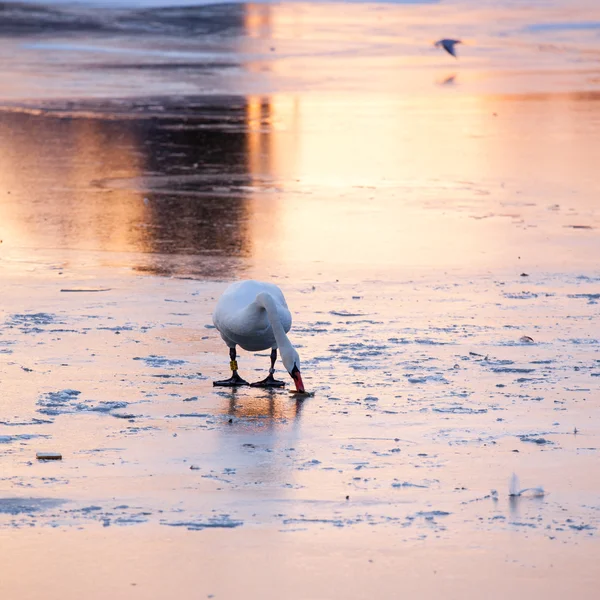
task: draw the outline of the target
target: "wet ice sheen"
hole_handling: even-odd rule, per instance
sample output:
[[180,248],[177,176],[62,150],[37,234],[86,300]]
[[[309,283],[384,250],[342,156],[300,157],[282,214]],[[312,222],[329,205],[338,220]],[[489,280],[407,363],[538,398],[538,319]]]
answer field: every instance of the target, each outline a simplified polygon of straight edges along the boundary
[[[84,22],[86,41],[23,35],[4,38],[5,94],[41,91],[18,63],[47,65],[42,91],[63,94],[70,84],[81,94],[131,93],[136,99],[96,100],[82,104],[35,102],[2,112],[4,188],[0,190],[3,292],[0,341],[2,401],[0,529],[85,530],[132,528],[144,535],[155,527],[170,536],[238,540],[261,534],[295,545],[306,531],[313,549],[337,535],[335,553],[343,557],[346,542],[359,539],[356,575],[370,569],[364,546],[388,535],[405,556],[427,550],[419,565],[435,566],[429,555],[440,543],[485,555],[497,544],[505,571],[525,544],[567,552],[572,570],[594,551],[600,525],[597,404],[598,358],[597,188],[598,102],[594,32],[582,28],[556,46],[541,48],[555,32],[526,29],[540,17],[538,2],[498,19],[499,3],[462,12],[443,2],[432,11],[449,11],[477,34],[450,79],[447,63],[428,46],[448,13],[429,26],[412,7],[344,8],[351,49],[332,36],[339,6],[301,7],[310,36],[289,29],[292,10],[279,3],[258,19],[255,6],[172,13],[168,39],[189,47],[165,52],[132,12],[111,23]],[[214,302],[231,278],[272,279],[283,287],[294,312],[293,338],[301,348],[309,397],[247,388],[215,391],[210,383],[228,369],[228,355],[209,321]],[[212,90],[252,90],[249,98],[140,98],[138,91],[205,93],[207,80]],[[544,485],[544,496],[509,496],[509,474],[515,469],[527,486]],[[240,353],[239,366],[248,377],[263,378],[266,358]],[[35,454],[51,448],[64,454],[62,463],[37,464]],[[199,29],[222,24],[217,43]],[[103,289],[102,294],[64,294],[65,289]],[[185,40],[174,34],[188,27],[196,33]],[[536,569],[545,552],[530,552]],[[438,74],[453,83],[437,86]],[[270,26],[278,46],[271,52]]]
[[[549,345],[503,346],[512,330],[473,321],[459,311],[438,314],[435,320],[416,303],[403,316],[395,313],[393,300],[371,300],[370,309],[381,324],[355,324],[340,332],[333,321],[315,331],[301,324],[316,321],[313,311],[329,304],[328,291],[307,301],[292,288],[287,295],[299,307],[296,339],[307,350],[303,368],[316,395],[307,399],[292,398],[284,391],[268,392],[247,388],[214,392],[208,381],[183,378],[180,370],[201,368],[212,378],[223,370],[222,348],[215,335],[215,354],[198,354],[202,343],[166,337],[164,327],[146,328],[145,340],[127,349],[120,364],[123,400],[109,399],[115,388],[110,373],[91,396],[84,378],[77,389],[68,387],[39,395],[36,408],[67,420],[86,415],[92,440],[108,435],[120,448],[104,449],[96,441],[87,455],[85,446],[75,453],[59,448],[71,457],[94,456],[94,469],[106,470],[129,464],[135,447],[147,456],[133,472],[149,461],[180,473],[184,505],[164,503],[146,491],[139,499],[133,485],[119,491],[128,508],[111,509],[109,495],[97,494],[94,506],[102,510],[79,510],[77,504],[36,511],[36,524],[82,524],[99,521],[106,526],[133,525],[150,522],[195,529],[276,523],[285,530],[296,527],[400,527],[407,536],[463,530],[470,519],[481,517],[480,527],[548,530],[558,536],[593,535],[598,523],[598,511],[582,507],[560,487],[548,470],[540,479],[552,493],[546,497],[543,515],[534,504],[519,504],[520,519],[507,518],[506,495],[487,499],[485,489],[501,488],[506,456],[529,456],[546,465],[546,455],[561,451],[566,458],[583,455],[568,423],[574,418],[583,423],[586,407],[564,397],[565,382],[586,381],[598,365],[575,353],[569,340],[583,338],[588,320],[571,318],[544,325]],[[32,456],[38,433],[52,434],[53,424],[17,416],[5,423],[22,430],[6,445],[21,456]],[[400,329],[415,339],[424,339],[428,330],[447,331],[451,343],[432,345],[402,344],[397,351],[387,340]],[[214,284],[190,282],[179,289],[179,299],[189,299],[203,289],[199,305],[208,318],[216,292]],[[210,490],[225,492],[232,522],[213,520]],[[512,324],[535,321],[538,309],[524,305],[510,316]],[[264,370],[264,357],[243,354],[239,359],[247,372]],[[471,452],[487,456],[497,467],[473,472]],[[535,370],[520,366],[531,362],[546,370],[545,379],[533,381],[517,376]],[[385,298],[408,294],[401,283],[387,283]],[[567,296],[555,296],[553,311],[572,312]],[[181,327],[201,327],[202,317],[181,315]],[[352,359],[358,353],[365,367],[357,379]],[[591,527],[579,529],[570,527],[565,518],[577,518]],[[473,282],[453,288],[453,294],[471,294]],[[70,328],[87,326],[76,317],[63,319]],[[136,401],[145,408],[138,414],[122,411]],[[156,378],[163,370],[176,371],[176,380]],[[493,306],[480,299],[477,319]],[[432,293],[430,301],[444,302],[446,290]],[[349,293],[342,282],[331,292],[339,297]],[[84,482],[75,474],[67,484],[76,488]],[[155,348],[158,339],[164,354],[140,350]],[[423,374],[405,377],[405,366]],[[329,362],[313,359],[322,353],[333,357]],[[184,410],[191,398],[199,410]],[[362,296],[369,296],[369,286],[359,285]],[[142,323],[131,322],[132,332],[140,331]],[[153,370],[136,369],[134,359]],[[549,418],[553,431],[538,424]],[[26,514],[11,525],[26,525]],[[15,486],[27,481],[24,476],[13,481]],[[96,371],[89,370],[90,381],[95,381]],[[120,418],[106,421],[106,412]],[[349,436],[361,441],[343,442]]]

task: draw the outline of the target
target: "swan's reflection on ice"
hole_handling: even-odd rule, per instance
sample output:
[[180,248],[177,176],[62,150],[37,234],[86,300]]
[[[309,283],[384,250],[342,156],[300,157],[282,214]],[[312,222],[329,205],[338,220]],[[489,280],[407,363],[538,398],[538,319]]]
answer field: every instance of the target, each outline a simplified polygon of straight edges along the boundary
[[232,388],[218,395],[228,398],[227,412],[230,418],[229,426],[235,430],[256,428],[262,431],[266,429],[271,430],[292,423],[297,427],[300,423],[304,398],[293,398],[286,390],[276,389],[267,389],[258,393],[254,389]]
[[287,391],[272,389],[259,392],[255,389],[234,388],[217,394],[224,400],[221,410],[224,418],[220,430],[219,441],[215,451],[223,465],[234,466],[237,470],[236,485],[257,490],[260,495],[268,488],[272,497],[278,497],[291,487],[296,486],[295,462],[298,450],[302,445],[301,440],[304,436],[301,426],[301,419],[304,399],[293,398]]

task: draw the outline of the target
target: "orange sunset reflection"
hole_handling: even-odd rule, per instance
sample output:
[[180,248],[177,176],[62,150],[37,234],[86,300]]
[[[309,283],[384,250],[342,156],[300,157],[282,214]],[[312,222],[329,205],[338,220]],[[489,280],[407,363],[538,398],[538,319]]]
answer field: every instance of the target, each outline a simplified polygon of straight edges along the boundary
[[[75,246],[82,249],[121,250],[133,247],[143,248],[139,230],[132,225],[141,220],[145,208],[139,193],[130,189],[101,190],[93,183],[107,177],[134,176],[140,172],[140,156],[130,150],[134,140],[128,138],[127,130],[119,132],[117,137],[102,121],[83,119],[64,120],[11,114],[9,123],[0,122],[1,135],[0,152],[0,220],[5,243],[20,247],[40,246],[59,247]],[[51,240],[46,234],[51,231]]]
[[[577,201],[577,214],[593,208],[593,195],[587,193],[574,197],[573,190],[582,185],[598,189],[593,179],[596,133],[583,128],[584,111],[599,110],[598,97],[554,96],[527,98],[429,96],[410,100],[367,95],[347,97],[311,94],[249,99],[249,106],[258,106],[271,125],[268,131],[249,120],[248,167],[257,187],[274,186],[278,193],[255,192],[251,225],[254,254],[260,260],[331,262],[343,264],[457,266],[474,262],[495,264],[505,259],[511,243],[521,243],[523,227],[543,225],[550,218],[546,207],[565,201],[564,192]],[[522,134],[532,120],[547,142],[541,147],[536,136]],[[567,140],[577,137],[583,143],[570,145]]]
[[[246,66],[251,73],[269,79],[271,89],[285,90],[291,78],[310,78],[304,92],[293,91],[247,97],[248,169],[254,183],[250,224],[253,253],[258,262],[321,263],[344,265],[453,267],[471,264],[488,265],[506,264],[517,245],[523,246],[524,232],[533,244],[526,250],[538,261],[547,255],[541,242],[547,237],[546,225],[562,232],[563,226],[546,207],[573,199],[574,188],[586,185],[571,212],[576,215],[592,209],[594,195],[587,192],[597,188],[593,157],[598,155],[598,125],[590,127],[590,113],[599,114],[598,94],[581,95],[572,93],[498,95],[443,88],[436,82],[441,70],[426,68],[426,54],[405,52],[399,61],[389,49],[381,53],[366,51],[365,26],[351,36],[345,26],[357,22],[357,10],[365,17],[358,22],[373,24],[387,17],[377,35],[388,44],[390,20],[405,18],[414,26],[415,7],[375,10],[371,7],[349,6],[348,24],[336,7],[284,5],[247,5],[247,37],[240,42],[246,51],[258,57]],[[492,23],[488,10],[472,17]],[[257,54],[270,48],[275,53],[268,59]],[[480,80],[489,76],[478,66]],[[465,69],[460,77],[475,77]],[[439,13],[443,7],[426,9]]]
[[[451,64],[433,48],[414,48],[419,15],[425,11],[440,19],[448,12],[443,6],[346,6],[269,5],[248,4],[243,10],[244,34],[228,39],[242,68],[227,71],[232,97],[200,95],[118,103],[120,117],[104,105],[94,113],[94,102],[74,104],[74,111],[0,112],[0,233],[6,248],[54,248],[142,254],[121,260],[148,272],[209,274],[233,278],[244,272],[259,277],[290,268],[327,265],[332,269],[415,267],[508,266],[521,254],[538,263],[564,254],[564,261],[589,260],[595,244],[581,232],[596,225],[595,200],[599,186],[596,171],[600,134],[600,92],[520,93],[520,81],[531,79],[502,71],[511,82],[506,93],[494,94],[470,84],[489,81],[502,72],[467,57]],[[490,9],[468,13],[470,20],[492,22]],[[548,239],[557,252],[548,253]]]

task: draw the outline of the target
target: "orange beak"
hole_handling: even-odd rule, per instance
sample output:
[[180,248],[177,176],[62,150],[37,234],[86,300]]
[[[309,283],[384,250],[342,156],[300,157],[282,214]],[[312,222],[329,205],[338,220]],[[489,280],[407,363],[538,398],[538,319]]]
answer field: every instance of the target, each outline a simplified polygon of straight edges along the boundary
[[305,391],[305,390],[301,376],[300,371],[296,369],[292,375],[292,377],[296,385],[296,391],[302,393],[306,392]]

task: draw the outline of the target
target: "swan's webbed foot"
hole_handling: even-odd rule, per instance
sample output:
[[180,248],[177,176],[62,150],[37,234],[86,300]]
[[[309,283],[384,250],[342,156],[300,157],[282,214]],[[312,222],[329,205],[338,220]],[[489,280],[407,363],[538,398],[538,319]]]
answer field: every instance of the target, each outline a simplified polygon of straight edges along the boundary
[[237,372],[233,372],[232,376],[229,379],[217,381],[213,381],[213,386],[230,387],[235,387],[239,386],[250,385],[247,381],[240,377]]
[[284,381],[276,380],[271,373],[265,378],[261,381],[256,382],[249,384],[253,387],[274,388],[284,387],[286,385]]

